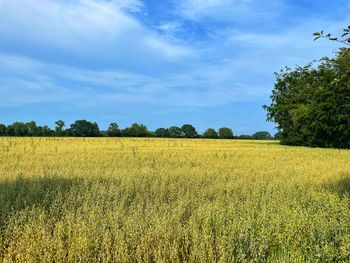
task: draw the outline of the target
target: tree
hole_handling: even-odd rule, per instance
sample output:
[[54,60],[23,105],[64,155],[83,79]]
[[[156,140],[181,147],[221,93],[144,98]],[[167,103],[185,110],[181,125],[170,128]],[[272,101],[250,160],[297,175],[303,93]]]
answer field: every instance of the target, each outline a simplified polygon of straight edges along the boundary
[[347,28],[343,29],[343,32],[341,36],[334,36],[330,33],[325,34],[324,31],[316,32],[313,34],[315,38],[314,40],[317,40],[321,38],[325,38],[329,40],[334,41],[350,46],[350,24]]
[[273,138],[269,132],[265,131],[259,131],[255,133],[252,136],[253,139],[258,140],[269,140],[273,139]]
[[100,135],[100,131],[98,126],[97,123],[93,123],[85,120],[78,120],[73,124],[71,124],[69,134],[73,136],[82,137],[95,137]]
[[184,135],[182,129],[176,126],[173,126],[168,129],[169,131],[170,137],[175,138],[180,138],[184,137]]
[[38,133],[37,128],[38,128],[36,122],[34,121],[30,121],[32,122],[29,122],[25,124],[27,127],[27,135],[30,136],[35,136],[39,135],[36,133]]
[[170,134],[169,129],[165,128],[158,128],[155,132],[155,136],[158,137],[164,137],[162,138],[170,137]]
[[280,140],[282,144],[318,147],[350,148],[350,72],[350,49],[342,48],[334,59],[322,58],[316,66],[312,64],[294,69],[287,68],[276,74],[276,82],[271,97],[271,104],[263,107],[268,111],[267,119],[278,124],[277,128],[280,130]]
[[107,135],[111,137],[117,137],[121,135],[121,133],[117,124],[118,123],[111,123],[108,128],[107,131]]
[[2,136],[6,135],[6,125],[2,124],[0,124],[0,136]]
[[8,126],[7,129],[7,134],[10,136],[27,136],[28,134],[28,127],[25,123],[21,122],[14,122],[14,123]]
[[126,137],[148,137],[149,135],[149,131],[148,131],[146,126],[142,124],[139,124],[135,123],[130,126],[132,127],[127,127],[127,128],[123,130],[122,134]]
[[214,130],[216,129],[210,128],[209,128],[203,133],[203,137],[206,138],[217,139],[218,137],[218,133]]
[[39,136],[52,136],[56,133],[47,125],[43,125],[45,126],[39,126],[37,127],[37,131],[36,135]]
[[219,131],[219,138],[222,139],[232,139],[234,138],[233,133],[231,129],[226,127],[222,127],[224,128],[220,128]]
[[280,131],[278,132],[274,135],[274,139],[276,140],[280,140],[281,138],[281,132]]
[[182,131],[184,135],[184,137],[189,138],[195,138],[199,135],[198,134],[196,130],[192,125],[188,124],[184,124],[181,128]]
[[55,122],[56,126],[55,128],[55,132],[57,136],[62,136],[64,133],[65,122],[63,120],[59,120]]

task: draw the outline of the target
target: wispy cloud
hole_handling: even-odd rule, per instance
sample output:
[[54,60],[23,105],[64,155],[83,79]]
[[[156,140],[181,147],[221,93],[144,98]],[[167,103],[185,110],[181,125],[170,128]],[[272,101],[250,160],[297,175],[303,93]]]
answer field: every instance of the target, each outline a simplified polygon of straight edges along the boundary
[[265,92],[261,87],[239,83],[235,83],[234,78],[229,69],[219,70],[214,67],[203,67],[192,72],[175,74],[171,74],[162,78],[155,78],[143,75],[114,71],[93,71],[50,64],[20,57],[6,56],[0,56],[1,67],[0,80],[0,89],[1,93],[0,106],[17,106],[23,104],[29,104],[41,102],[60,101],[91,106],[92,104],[125,102],[132,103],[142,102],[155,105],[172,106],[207,107],[225,104],[236,101],[252,100]]
[[148,58],[152,57],[156,60],[174,60],[192,55],[192,49],[171,42],[164,39],[155,32],[151,31],[125,10],[139,10],[143,7],[139,1],[133,0],[114,1],[92,0],[65,1],[61,0],[44,0],[40,1],[32,0],[22,1],[2,0],[0,11],[0,39],[3,43],[3,48],[12,52],[15,48],[10,44],[5,43],[13,42],[17,43],[21,42],[28,44],[16,48],[34,53],[40,48],[41,54],[57,52],[63,52],[67,55],[76,58],[90,58],[98,61],[116,59],[128,60],[128,53],[131,60],[136,56]]

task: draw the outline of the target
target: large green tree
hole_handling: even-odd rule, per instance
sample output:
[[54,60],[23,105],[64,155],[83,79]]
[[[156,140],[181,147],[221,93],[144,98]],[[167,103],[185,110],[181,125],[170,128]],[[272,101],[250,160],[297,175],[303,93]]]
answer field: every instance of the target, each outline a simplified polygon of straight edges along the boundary
[[219,137],[217,131],[216,133],[215,129],[211,128],[209,128],[203,133],[203,137],[205,138],[216,139]]
[[219,138],[222,139],[233,139],[234,137],[233,133],[231,129],[226,127],[223,127],[219,129]]
[[59,120],[55,122],[56,125],[55,130],[55,134],[58,136],[62,136],[64,133],[65,122],[63,120]]
[[111,137],[116,137],[121,136],[121,132],[117,123],[111,123],[108,128],[107,131],[107,135]]
[[100,131],[98,126],[97,123],[93,123],[85,120],[78,120],[74,122],[76,123],[71,124],[69,131],[69,135],[73,136],[82,137],[95,137],[100,135]]
[[122,132],[122,135],[126,137],[148,137],[150,134],[146,126],[142,124],[134,123],[129,127],[125,128]]
[[181,129],[183,133],[185,138],[194,138],[198,137],[198,134],[195,128],[190,124],[184,124],[181,128]]
[[271,121],[277,123],[280,131],[280,139],[283,144],[321,147],[350,148],[350,49],[342,48],[338,53],[335,58],[323,58],[316,65],[310,64],[306,66],[293,69],[287,68],[276,74],[276,82],[271,96],[272,104],[263,107],[268,111],[267,118]]
[[180,138],[184,137],[184,136],[183,132],[181,128],[176,126],[173,126],[168,129],[169,131],[170,137],[175,138]]

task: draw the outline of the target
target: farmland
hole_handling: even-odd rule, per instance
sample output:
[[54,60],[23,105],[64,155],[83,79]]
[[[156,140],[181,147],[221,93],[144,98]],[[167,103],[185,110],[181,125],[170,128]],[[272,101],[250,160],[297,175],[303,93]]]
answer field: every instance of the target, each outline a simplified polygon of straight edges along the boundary
[[1,137],[0,145],[0,261],[55,262],[210,262],[307,262],[350,261],[350,151],[343,150],[280,146],[276,141],[182,139],[74,138],[15,138]]

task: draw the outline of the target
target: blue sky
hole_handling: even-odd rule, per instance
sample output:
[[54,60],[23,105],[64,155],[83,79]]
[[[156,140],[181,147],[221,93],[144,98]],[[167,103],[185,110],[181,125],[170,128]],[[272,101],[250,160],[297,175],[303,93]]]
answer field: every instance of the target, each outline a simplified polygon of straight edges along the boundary
[[1,113],[0,122],[8,124],[16,120],[23,121],[35,120],[40,124],[54,125],[55,120],[62,119],[68,124],[79,118],[98,122],[103,130],[112,122],[117,122],[122,128],[134,122],[144,123],[150,129],[192,123],[200,132],[209,127],[217,128],[225,126],[233,128],[235,134],[249,134],[258,130],[267,130],[274,133],[274,124],[265,122],[266,115],[261,106],[268,102],[274,81],[274,72],[285,66],[301,65],[327,55],[332,56],[338,45],[325,41],[313,42],[312,33],[322,29],[336,33],[349,24],[350,1],[276,0],[115,0],[0,0],[0,107]]

